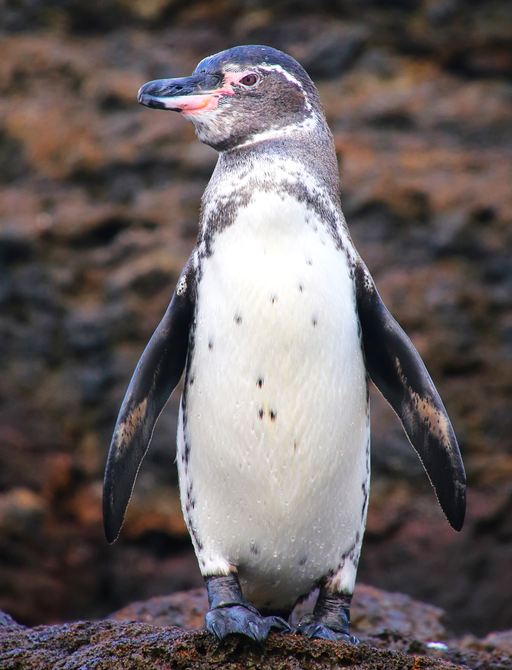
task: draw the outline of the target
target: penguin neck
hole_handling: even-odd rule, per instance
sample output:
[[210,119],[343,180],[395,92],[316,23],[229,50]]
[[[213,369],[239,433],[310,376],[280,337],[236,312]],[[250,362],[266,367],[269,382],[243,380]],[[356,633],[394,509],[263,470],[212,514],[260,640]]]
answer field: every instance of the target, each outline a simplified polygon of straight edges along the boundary
[[324,121],[325,127],[317,128],[315,132],[303,133],[252,142],[221,153],[213,174],[202,198],[198,246],[208,256],[213,250],[213,241],[219,232],[236,222],[239,213],[247,207],[258,192],[275,193],[291,196],[308,207],[315,209],[334,233],[345,226],[340,203],[340,185],[333,139]]
[[304,173],[315,180],[319,187],[324,187],[334,202],[339,204],[340,184],[338,168],[333,138],[324,118],[317,118],[317,123],[312,127],[301,128],[294,132],[268,137],[265,133],[251,141],[220,153],[213,177],[233,179],[234,184],[238,178],[237,174],[246,174],[248,170],[252,171],[257,180],[257,173],[267,173],[279,163],[294,163],[300,166]]

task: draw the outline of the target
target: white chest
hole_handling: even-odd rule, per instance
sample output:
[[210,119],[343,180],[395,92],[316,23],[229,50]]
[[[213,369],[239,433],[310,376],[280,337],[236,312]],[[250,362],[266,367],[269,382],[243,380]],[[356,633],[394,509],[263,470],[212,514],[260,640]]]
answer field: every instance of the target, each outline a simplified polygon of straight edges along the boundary
[[239,214],[236,222],[215,236],[212,255],[203,259],[198,290],[194,343],[189,368],[186,402],[186,427],[181,426],[178,447],[182,453],[186,441],[189,453],[186,465],[179,459],[182,492],[194,500],[192,519],[201,546],[198,552],[203,570],[221,558],[252,574],[252,584],[272,573],[273,582],[287,583],[286,576],[278,577],[282,569],[291,562],[298,566],[307,554],[300,578],[294,569],[292,589],[299,590],[337,564],[341,552],[351,544],[361,524],[361,482],[367,478],[367,448],[368,430],[365,371],[359,340],[353,286],[344,252],[337,246],[316,215],[292,197],[259,192]]

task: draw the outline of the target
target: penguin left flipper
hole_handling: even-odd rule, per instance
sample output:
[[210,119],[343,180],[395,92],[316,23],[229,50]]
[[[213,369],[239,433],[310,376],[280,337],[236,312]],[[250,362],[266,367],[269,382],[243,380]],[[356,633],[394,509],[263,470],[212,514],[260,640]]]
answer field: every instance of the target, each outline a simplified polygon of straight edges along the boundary
[[109,450],[105,472],[103,492],[103,515],[105,535],[109,542],[115,541],[118,537],[140,465],[148,449],[156,422],[170,395],[179,381],[185,366],[188,348],[189,331],[193,316],[195,297],[194,269],[190,260],[181,275],[170,303],[163,318],[153,334],[140,359],[134,372],[119,412]]
[[355,272],[356,298],[367,370],[372,380],[397,414],[410,441],[417,453],[433,486],[441,506],[449,522],[455,530],[461,530],[464,521],[466,501],[466,477],[458,445],[451,423],[441,399],[419,354],[408,337],[387,309],[379,295],[372,278],[364,263],[359,259]]

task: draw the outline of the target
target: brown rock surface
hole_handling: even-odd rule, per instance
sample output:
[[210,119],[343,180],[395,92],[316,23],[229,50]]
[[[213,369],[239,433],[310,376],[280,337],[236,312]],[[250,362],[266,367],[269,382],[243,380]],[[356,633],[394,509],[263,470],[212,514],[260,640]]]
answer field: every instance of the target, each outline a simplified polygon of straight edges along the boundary
[[[364,584],[359,584],[356,589],[351,614],[352,627],[355,635],[378,636],[385,631],[389,634],[424,641],[444,639],[447,631],[441,621],[445,613],[440,609],[414,600],[408,596],[398,593],[389,593]],[[174,625],[188,629],[202,628],[207,606],[206,591],[202,588],[163,596],[155,597],[146,601],[136,602],[110,615],[114,619],[121,621],[130,620],[144,621],[163,626]],[[312,609],[317,593],[313,593],[307,600],[297,606],[292,617],[295,622],[302,615]]]
[[491,670],[506,670],[511,664],[509,633],[494,634],[482,640],[467,637],[462,640],[448,640],[440,620],[443,614],[441,610],[399,594],[388,593],[360,584],[355,597],[353,629],[363,642],[357,647],[344,644],[308,640],[296,635],[271,635],[266,644],[256,644],[235,635],[220,643],[207,633],[195,629],[201,628],[207,603],[204,588],[133,604],[113,614],[109,620],[27,628],[19,625],[4,613],[0,618],[0,662],[3,669],[49,670],[55,668],[98,670],[150,668],[166,669],[223,668],[269,668],[314,670],[341,667],[374,670],[404,670],[468,668]]
[[237,670],[246,668],[290,670],[294,669],[315,670],[341,667],[356,668],[360,670],[455,670],[456,666],[451,663],[418,655],[409,655],[396,651],[387,651],[363,645],[355,647],[342,643],[336,644],[325,641],[312,642],[296,636],[279,636],[272,634],[263,646],[237,637],[219,643],[205,632],[185,633],[179,628],[158,628],[141,623],[93,622],[80,623],[29,629],[9,628],[0,638],[5,650],[4,658],[0,647],[0,657],[6,670],[23,667],[27,670],[49,670],[58,666],[70,669],[86,668],[90,670],[137,670],[150,667],[160,670],[219,668]]
[[450,628],[480,634],[512,627],[510,569],[512,562],[512,414],[509,409],[512,389],[512,160],[510,89],[512,5],[505,0],[479,3],[439,0],[394,3],[318,2],[313,6],[285,1],[234,3],[110,0],[106,2],[18,3],[6,1],[0,22],[0,591],[0,606],[30,624],[104,615],[130,601],[199,585],[201,581],[179,511],[173,457],[178,392],[161,418],[140,476],[123,536],[115,547],[107,548],[101,532],[100,505],[102,469],[115,415],[136,360],[165,308],[177,276],[194,243],[199,199],[215,161],[215,154],[195,141],[192,128],[176,115],[144,110],[135,104],[137,86],[153,77],[188,73],[200,57],[237,43],[264,42],[292,52],[315,72],[337,146],[342,174],[344,209],[356,242],[389,306],[412,337],[428,365],[452,417],[465,458],[470,484],[467,526],[460,535],[453,534],[437,508],[430,487],[394,416],[376,395],[373,404],[373,487],[360,578],[426,600],[447,609]]

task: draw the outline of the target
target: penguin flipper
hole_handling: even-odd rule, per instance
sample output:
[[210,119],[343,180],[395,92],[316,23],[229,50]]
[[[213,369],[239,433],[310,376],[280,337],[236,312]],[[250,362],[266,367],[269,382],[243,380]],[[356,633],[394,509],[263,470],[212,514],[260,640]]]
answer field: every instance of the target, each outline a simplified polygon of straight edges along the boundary
[[379,295],[372,278],[364,264],[359,260],[355,274],[357,308],[362,331],[362,337],[367,370],[372,380],[397,414],[410,441],[417,453],[433,486],[440,504],[451,526],[456,530],[461,530],[464,521],[466,502],[466,478],[462,459],[452,425],[441,399],[419,354],[408,337],[387,309]]
[[190,326],[193,316],[195,293],[194,272],[190,261],[182,274],[163,318],[150,339],[135,369],[119,412],[109,450],[105,471],[103,491],[103,519],[106,538],[111,543],[117,539],[123,522],[125,513],[142,460],[148,449],[156,422],[170,395],[179,381],[185,366],[188,348]]

